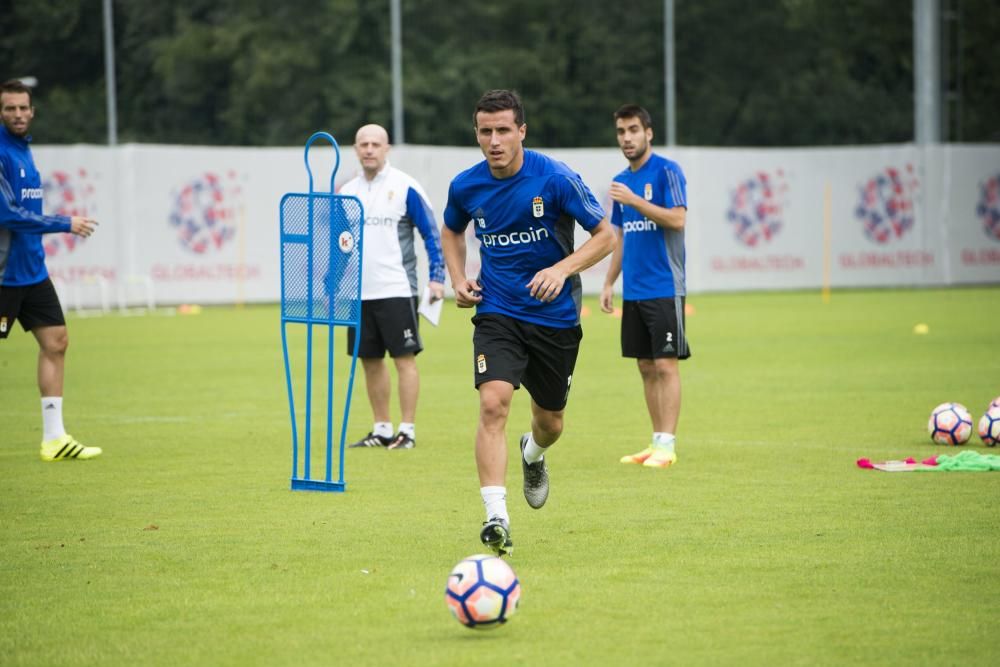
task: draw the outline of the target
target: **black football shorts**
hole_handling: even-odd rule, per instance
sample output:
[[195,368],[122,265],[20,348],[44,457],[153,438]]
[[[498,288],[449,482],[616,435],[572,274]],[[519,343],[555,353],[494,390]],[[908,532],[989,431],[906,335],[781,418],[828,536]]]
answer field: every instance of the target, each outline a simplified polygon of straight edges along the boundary
[[507,381],[517,389],[523,383],[534,401],[544,410],[559,411],[566,406],[575,365],[582,336],[582,328],[578,325],[568,328],[553,328],[530,323],[499,314],[490,313],[474,316],[473,355],[475,386],[491,380]]
[[36,328],[48,326],[65,326],[65,321],[63,311],[57,294],[51,279],[47,278],[43,281],[33,285],[16,287],[0,286],[0,339],[6,338],[12,329],[15,320],[19,321],[24,331],[30,331]]
[[644,359],[663,358],[687,359],[691,354],[685,331],[685,296],[623,302],[621,328],[621,348],[623,357]]
[[[388,350],[390,357],[396,357],[419,353],[424,349],[419,335],[417,309],[418,302],[417,298],[401,297],[361,301],[361,336],[359,346],[359,358],[382,358]],[[347,354],[352,355],[355,339],[355,328],[349,327],[347,333]]]

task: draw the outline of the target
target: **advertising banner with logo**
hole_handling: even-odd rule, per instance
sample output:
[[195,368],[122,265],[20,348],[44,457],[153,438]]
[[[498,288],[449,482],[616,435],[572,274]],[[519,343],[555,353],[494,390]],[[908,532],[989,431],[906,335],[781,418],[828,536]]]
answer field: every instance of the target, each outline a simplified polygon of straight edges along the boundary
[[821,246],[813,241],[822,239],[822,185],[813,176],[798,152],[790,150],[712,150],[702,151],[687,173],[689,188],[688,236],[700,239],[699,252],[689,254],[689,263],[698,267],[690,272],[690,286],[717,290],[799,288],[820,284],[822,263]]
[[832,282],[833,287],[883,285],[909,286],[939,284],[943,281],[940,248],[933,238],[940,223],[932,222],[925,204],[928,181],[918,149],[911,147],[886,147],[827,156],[826,177],[833,187]]
[[925,163],[936,176],[932,181],[934,186],[926,201],[937,203],[939,210],[935,211],[934,203],[929,205],[929,213],[932,218],[937,217],[942,224],[934,226],[939,238],[931,240],[942,249],[944,280],[947,284],[996,282],[1000,276],[1000,161],[995,150],[985,147],[956,147],[947,146],[928,149]]
[[[832,287],[903,286],[1000,283],[1000,146],[935,146],[926,148],[906,145],[825,149],[712,149],[687,147],[656,151],[681,165],[687,182],[686,264],[688,292],[818,288],[828,279]],[[277,228],[278,204],[283,194],[309,190],[301,148],[232,148],[128,145],[115,148],[84,146],[33,148],[44,181],[45,211],[87,214],[102,222],[97,234],[85,241],[61,234],[46,239],[47,262],[69,306],[97,306],[102,298],[142,301],[143,294],[126,289],[133,283],[150,284],[158,303],[276,302],[279,289]],[[477,148],[402,146],[390,151],[389,162],[422,182],[440,222],[451,178],[483,159]],[[544,150],[581,175],[606,210],[610,210],[609,183],[627,164],[616,148]],[[315,191],[329,191],[332,158],[317,145],[313,174]],[[342,149],[337,186],[357,173],[358,163],[349,144]],[[585,292],[601,291],[607,259],[582,274]],[[469,276],[478,274],[478,246],[471,224],[467,231]],[[426,281],[426,259],[418,242],[419,278]],[[577,245],[589,237],[578,227]]]
[[43,211],[48,214],[92,217],[103,222],[99,234],[86,239],[66,233],[44,235],[43,242],[49,274],[58,287],[66,307],[86,307],[99,304],[102,299],[111,303],[115,297],[111,288],[119,280],[122,251],[116,238],[118,234],[116,209],[118,205],[117,176],[114,152],[108,149],[85,146],[73,146],[55,150],[33,149],[42,178]]
[[239,302],[277,299],[279,278],[276,253],[277,231],[274,213],[277,205],[270,182],[279,181],[279,174],[290,170],[281,163],[290,161],[283,154],[277,161],[258,151],[238,149],[173,149],[139,146],[127,152],[129,189],[137,195],[129,207],[136,223],[131,240],[130,272],[151,277],[158,299],[168,302],[195,303]]

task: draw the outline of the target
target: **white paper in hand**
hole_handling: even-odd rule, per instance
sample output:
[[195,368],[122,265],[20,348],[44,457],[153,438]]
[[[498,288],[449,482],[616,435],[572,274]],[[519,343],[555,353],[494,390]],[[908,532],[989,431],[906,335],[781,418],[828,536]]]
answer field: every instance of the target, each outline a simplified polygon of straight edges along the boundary
[[433,326],[438,326],[444,300],[440,299],[432,303],[431,298],[432,294],[428,285],[424,290],[418,308],[418,313],[426,318]]

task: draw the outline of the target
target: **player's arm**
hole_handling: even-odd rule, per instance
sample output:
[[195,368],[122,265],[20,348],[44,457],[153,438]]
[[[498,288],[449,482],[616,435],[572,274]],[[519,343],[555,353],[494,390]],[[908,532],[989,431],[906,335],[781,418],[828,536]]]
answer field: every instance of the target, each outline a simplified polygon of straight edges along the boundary
[[532,297],[544,302],[551,302],[561,292],[566,279],[581,272],[594,265],[613,251],[616,245],[616,234],[606,216],[594,227],[589,230],[591,237],[571,254],[555,264],[536,273],[527,286]]
[[623,232],[619,226],[611,225],[616,235],[616,243],[613,250],[600,297],[600,305],[603,312],[609,313],[613,312],[613,288],[615,283],[621,272],[623,253]]
[[40,215],[26,209],[19,204],[11,186],[7,179],[4,166],[0,162],[0,226],[22,233],[35,233],[39,234],[59,232],[69,232],[73,231],[72,219],[66,216],[50,216]]
[[611,198],[616,202],[633,208],[659,226],[667,229],[680,230],[684,228],[686,221],[686,206],[677,206],[668,208],[657,205],[639,196],[623,183],[617,181],[612,183],[610,191]]
[[423,238],[428,258],[429,278],[428,284],[431,294],[431,303],[444,298],[444,281],[445,265],[442,253],[440,237],[434,222],[433,212],[427,200],[413,187],[409,187],[407,195],[407,214],[414,223]]
[[464,230],[458,232],[454,231],[445,224],[441,229],[441,244],[448,271],[456,297],[456,305],[461,308],[467,308],[477,305],[482,299],[480,294],[482,287],[476,279],[468,279],[465,272],[467,251]]
[[467,246],[466,248],[465,233],[470,217],[454,196],[454,182],[449,188],[448,200],[443,215],[444,224],[441,229],[441,241],[444,257],[456,297],[456,305],[461,308],[473,307],[482,301],[481,293],[482,287],[478,280],[467,278],[466,271]]

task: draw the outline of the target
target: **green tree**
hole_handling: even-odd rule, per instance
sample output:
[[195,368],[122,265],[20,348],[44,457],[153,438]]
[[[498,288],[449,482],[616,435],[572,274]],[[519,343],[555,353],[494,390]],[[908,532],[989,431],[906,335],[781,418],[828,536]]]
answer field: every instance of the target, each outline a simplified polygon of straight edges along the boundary
[[407,140],[416,143],[471,145],[472,141],[472,110],[481,93],[492,88],[518,89],[525,103],[529,146],[575,146],[613,144],[611,113],[626,100],[647,105],[653,113],[662,111],[663,89],[662,64],[663,60],[662,29],[650,31],[650,25],[662,25],[662,1],[641,0],[626,6],[592,0],[569,3],[539,3],[528,0],[512,0],[499,4],[462,4],[442,13],[437,0],[416,0],[405,4],[404,58]]
[[1000,38],[1000,5],[994,0],[956,0],[953,4],[955,24],[953,66],[957,83],[953,91],[955,97],[952,103],[955,117],[950,137],[956,140],[971,142],[1000,142]]
[[101,14],[81,3],[68,0],[34,0],[30,3],[0,0],[0,70],[3,80],[15,77],[34,76],[40,84],[33,97],[37,110],[31,133],[47,143],[105,142],[107,134],[104,89],[103,43],[101,39]]
[[682,143],[697,145],[762,145],[854,144],[909,141],[912,137],[912,20],[909,13],[910,0],[893,0],[884,3],[763,0],[734,13],[729,2],[678,3],[678,125]]
[[[119,0],[114,2],[119,135],[120,141],[233,145],[299,145],[316,129],[328,129],[343,141],[362,123],[377,122],[391,129],[389,0],[172,0]],[[738,0],[676,0],[677,138],[687,145],[764,146],[903,142],[913,140],[912,0],[762,0],[751,4]],[[441,0],[402,0],[405,137],[410,144],[472,145],[472,106],[484,90],[501,87],[518,89],[525,101],[531,147],[613,146],[611,112],[625,101],[643,104],[653,114],[658,141],[664,140],[663,0],[636,0],[626,5],[593,0],[508,0],[503,3],[458,3]],[[107,133],[101,4],[98,0],[0,0],[0,69],[4,77],[33,75],[39,79],[35,135],[47,143],[104,142]],[[996,110],[1000,105],[1000,7],[995,0],[950,0],[944,3],[948,137],[972,141],[1000,141]]]

